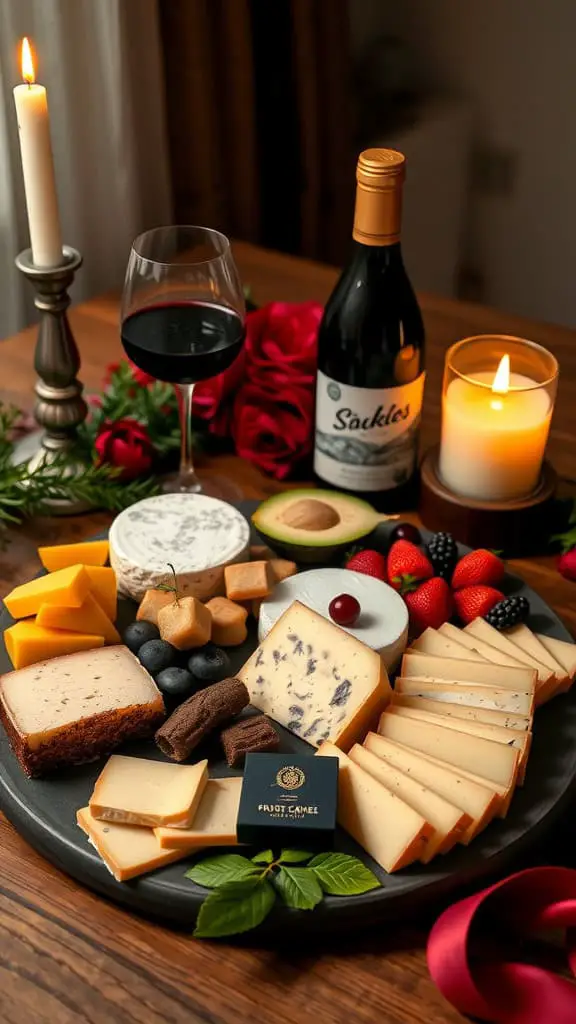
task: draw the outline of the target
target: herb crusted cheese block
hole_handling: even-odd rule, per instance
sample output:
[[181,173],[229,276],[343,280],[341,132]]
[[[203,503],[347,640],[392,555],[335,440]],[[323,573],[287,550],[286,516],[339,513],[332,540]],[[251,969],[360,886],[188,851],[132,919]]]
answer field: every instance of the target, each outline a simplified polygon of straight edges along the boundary
[[227,565],[249,559],[249,526],[243,515],[226,502],[198,494],[175,493],[155,496],[133,504],[116,517],[110,530],[110,564],[116,572],[119,590],[139,602],[147,590],[169,581],[168,563],[174,564],[180,592],[204,601],[224,592],[224,569]]
[[391,700],[391,690],[384,664],[379,654],[320,615],[296,601],[281,616],[247,663],[237,674],[249,690],[251,703],[299,737],[316,746],[327,740],[346,751],[355,742],[363,739],[375,717]]

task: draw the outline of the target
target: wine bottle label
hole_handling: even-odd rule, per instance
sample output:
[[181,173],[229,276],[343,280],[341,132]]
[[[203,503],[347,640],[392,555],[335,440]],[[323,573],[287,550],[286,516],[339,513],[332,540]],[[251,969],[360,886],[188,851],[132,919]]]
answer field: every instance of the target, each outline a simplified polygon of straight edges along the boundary
[[375,491],[392,489],[401,485],[411,477],[416,465],[419,427],[425,378],[424,372],[410,383],[386,389],[363,388],[341,384],[319,371],[317,381],[314,469],[316,474],[327,483],[353,491]]

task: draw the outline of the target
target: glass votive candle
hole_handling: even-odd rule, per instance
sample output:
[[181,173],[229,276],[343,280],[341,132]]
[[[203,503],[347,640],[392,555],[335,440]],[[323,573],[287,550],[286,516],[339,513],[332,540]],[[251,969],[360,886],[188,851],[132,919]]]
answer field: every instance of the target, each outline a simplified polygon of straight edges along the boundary
[[442,481],[453,493],[479,501],[504,502],[528,497],[538,486],[553,412],[558,380],[558,362],[552,354],[535,342],[503,335],[485,335],[465,339],[452,346],[446,354],[443,388],[441,441],[438,470]]

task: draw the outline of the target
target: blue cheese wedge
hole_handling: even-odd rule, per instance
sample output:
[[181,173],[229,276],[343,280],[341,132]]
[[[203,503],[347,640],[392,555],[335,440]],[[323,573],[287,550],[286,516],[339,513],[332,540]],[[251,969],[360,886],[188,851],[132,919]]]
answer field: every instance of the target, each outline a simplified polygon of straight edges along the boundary
[[248,522],[240,512],[227,503],[204,495],[173,493],[145,499],[125,509],[114,521],[110,530],[110,563],[116,573],[119,590],[139,602],[146,591],[168,581],[168,563],[174,565],[181,593],[204,601],[224,592],[224,570],[227,565],[248,560],[250,532]]
[[283,612],[296,600],[327,618],[331,601],[343,593],[352,595],[358,600],[361,611],[358,619],[353,626],[342,627],[347,632],[378,652],[384,661],[388,672],[394,669],[405,648],[408,634],[408,612],[406,604],[398,593],[382,581],[362,573],[339,568],[309,570],[284,580],[275,587],[271,596],[262,603],[259,615],[259,641],[263,640]]
[[329,741],[344,750],[362,739],[376,716],[391,700],[391,690],[384,664],[378,653],[316,612],[295,601],[281,616],[249,660],[237,674],[249,690],[251,703],[299,737],[314,746]]

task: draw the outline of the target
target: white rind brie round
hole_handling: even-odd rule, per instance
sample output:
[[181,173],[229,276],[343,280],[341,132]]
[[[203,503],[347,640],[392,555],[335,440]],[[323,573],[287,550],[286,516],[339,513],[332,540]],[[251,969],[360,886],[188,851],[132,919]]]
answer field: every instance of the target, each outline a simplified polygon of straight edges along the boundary
[[224,567],[249,558],[250,527],[243,515],[226,502],[199,494],[173,493],[145,499],[125,509],[114,521],[109,532],[110,562],[116,573],[119,591],[140,602],[146,590],[170,581],[171,572],[167,563],[174,565],[181,593],[205,600],[224,592]]
[[354,626],[341,627],[381,655],[388,671],[393,671],[406,646],[408,631],[408,610],[400,595],[384,582],[356,571],[336,568],[310,570],[286,579],[276,586],[271,596],[262,603],[259,615],[258,635],[261,642],[281,615],[294,601],[298,601],[330,620],[329,603],[340,594],[350,594],[358,600],[361,610],[360,616]]

